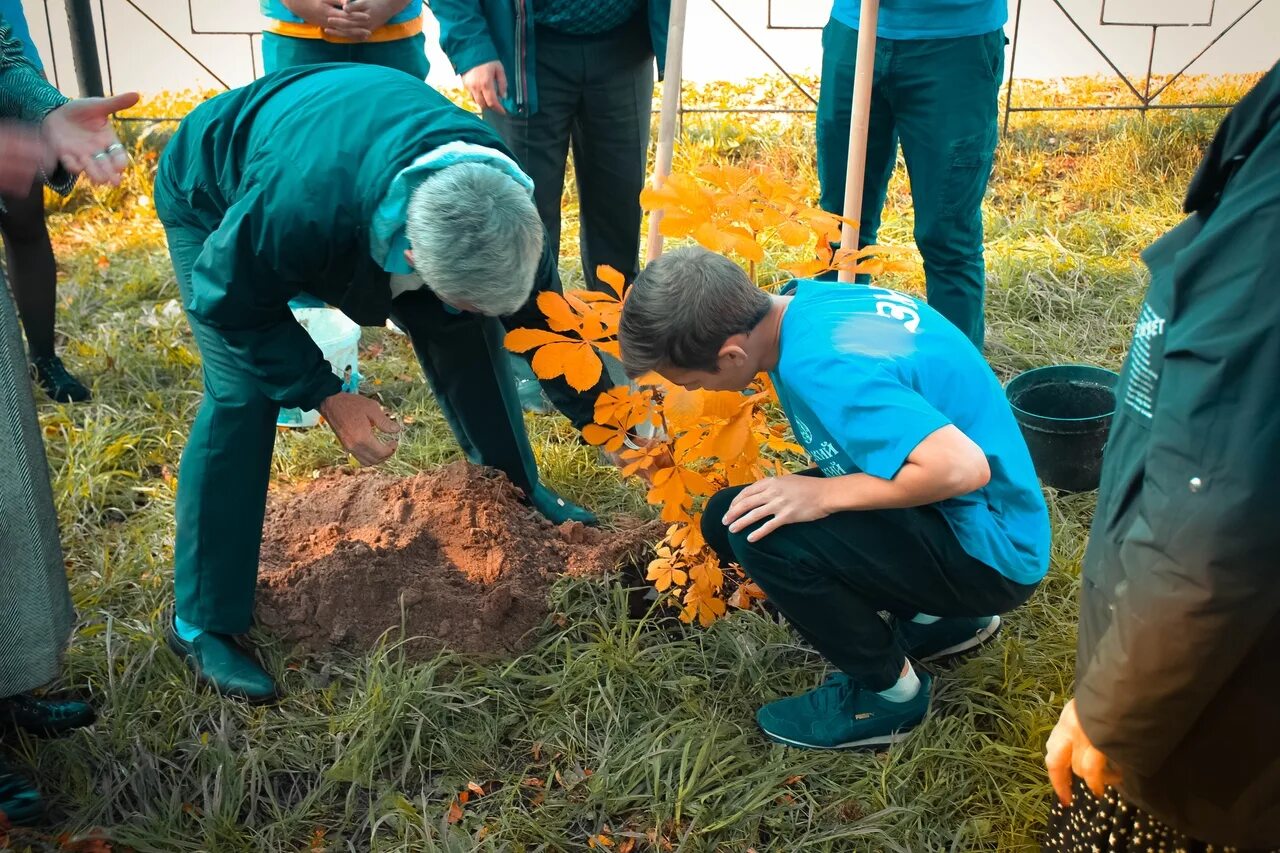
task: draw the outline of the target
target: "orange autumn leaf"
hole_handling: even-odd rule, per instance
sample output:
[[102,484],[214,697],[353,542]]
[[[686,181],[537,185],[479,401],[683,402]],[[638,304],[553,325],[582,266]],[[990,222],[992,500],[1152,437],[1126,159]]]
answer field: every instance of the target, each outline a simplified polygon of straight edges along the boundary
[[646,574],[646,578],[653,583],[656,590],[662,592],[673,586],[684,586],[689,576],[671,557],[661,558],[650,561]]
[[451,825],[460,822],[464,816],[463,810],[456,799],[450,802],[447,813],[447,822]]
[[467,785],[467,789],[478,796],[485,796],[485,789],[479,784],[475,782],[469,782]]
[[584,426],[582,433],[583,438],[591,445],[601,447],[610,452],[617,452],[622,448],[627,437],[627,428],[591,423]]
[[549,379],[563,375],[570,386],[579,391],[585,391],[593,387],[602,375],[603,364],[589,343],[578,341],[546,343],[538,349],[532,360],[532,367],[538,378]]
[[796,221],[787,221],[778,226],[777,233],[780,240],[788,246],[797,247],[807,244],[812,238],[812,231]]
[[534,348],[556,343],[577,343],[572,338],[544,330],[534,329],[517,329],[507,333],[504,340],[505,347],[513,352],[522,353]]
[[620,300],[622,296],[625,284],[625,279],[622,273],[607,265],[599,265],[596,269],[596,275],[599,280],[610,287]]
[[582,319],[580,315],[561,294],[551,291],[545,291],[538,294],[536,301],[538,307],[547,319],[549,327],[554,331],[561,332],[576,330],[582,328]]

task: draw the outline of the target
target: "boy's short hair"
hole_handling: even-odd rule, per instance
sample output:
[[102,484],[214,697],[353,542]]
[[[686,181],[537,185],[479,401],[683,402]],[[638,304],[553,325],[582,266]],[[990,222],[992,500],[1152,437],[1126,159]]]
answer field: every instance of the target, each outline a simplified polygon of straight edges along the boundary
[[701,247],[675,249],[649,263],[629,288],[619,322],[619,339],[624,369],[631,379],[664,367],[717,372],[720,350],[729,337],[750,331],[770,312],[771,298],[752,283],[743,270],[733,261]]

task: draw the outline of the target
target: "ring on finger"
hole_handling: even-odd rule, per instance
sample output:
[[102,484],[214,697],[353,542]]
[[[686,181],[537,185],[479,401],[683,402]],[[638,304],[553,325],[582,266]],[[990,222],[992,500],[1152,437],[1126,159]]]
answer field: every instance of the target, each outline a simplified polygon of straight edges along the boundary
[[109,145],[105,150],[104,148],[104,153],[109,154],[119,151],[125,151],[123,144],[116,142]]
[[96,153],[91,156],[91,160],[98,161],[105,159],[110,156],[108,150],[104,150]]

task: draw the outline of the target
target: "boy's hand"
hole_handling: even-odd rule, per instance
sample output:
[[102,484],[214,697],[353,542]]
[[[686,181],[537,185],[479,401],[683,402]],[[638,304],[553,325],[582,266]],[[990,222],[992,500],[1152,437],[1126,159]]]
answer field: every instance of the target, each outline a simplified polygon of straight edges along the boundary
[[378,433],[395,434],[401,431],[400,425],[389,418],[377,401],[356,394],[344,392],[332,395],[321,403],[319,410],[345,449],[354,456],[362,466],[376,465],[388,459],[399,446],[395,440],[384,441]]
[[820,519],[831,513],[825,506],[825,479],[790,474],[761,480],[745,488],[734,498],[723,520],[731,532],[737,533],[764,519],[770,519],[746,537],[749,542],[756,542],[783,525]]

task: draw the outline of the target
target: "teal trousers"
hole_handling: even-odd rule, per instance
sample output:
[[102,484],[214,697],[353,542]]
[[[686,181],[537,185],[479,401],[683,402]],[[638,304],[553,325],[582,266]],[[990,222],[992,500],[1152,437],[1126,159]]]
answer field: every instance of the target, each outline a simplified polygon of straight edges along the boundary
[[[189,317],[203,363],[204,395],[180,462],[176,505],[175,590],[177,616],[216,633],[235,634],[246,632],[252,620],[261,539],[279,406],[261,393],[218,330]],[[430,384],[463,451],[471,462],[500,469],[528,495],[539,480],[509,365],[502,344],[505,332],[499,320],[471,314],[453,314],[427,289],[403,294],[393,302],[391,319],[408,335]],[[184,305],[191,302],[191,272],[207,236],[194,229],[170,228],[166,233]]]
[[425,39],[422,33],[392,41],[352,44],[331,43],[318,39],[308,39],[263,32],[262,37],[262,54],[265,73],[301,65],[340,62],[379,65],[401,70],[424,81],[429,71],[429,62],[425,53]]
[[[1004,71],[1005,36],[999,30],[979,36],[929,40],[877,40],[863,201],[860,219],[860,245],[875,244],[888,187],[900,143],[909,178],[915,216],[914,238],[923,260],[928,302],[964,332],[981,349],[984,336],[983,314],[985,281],[981,204],[992,168],[998,133],[998,93]],[[843,210],[857,31],[832,18],[823,30],[822,84],[817,117],[817,161],[823,210],[839,213]]]

